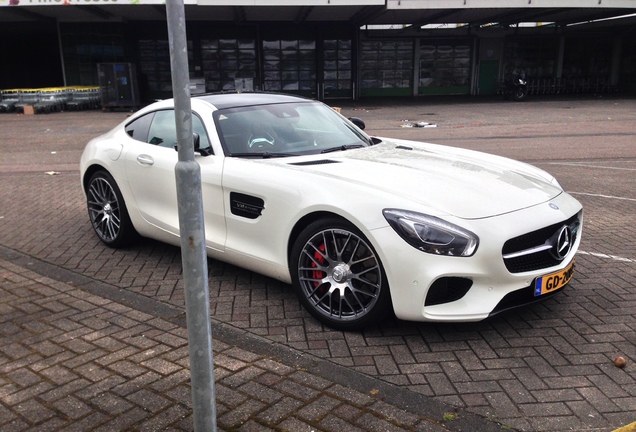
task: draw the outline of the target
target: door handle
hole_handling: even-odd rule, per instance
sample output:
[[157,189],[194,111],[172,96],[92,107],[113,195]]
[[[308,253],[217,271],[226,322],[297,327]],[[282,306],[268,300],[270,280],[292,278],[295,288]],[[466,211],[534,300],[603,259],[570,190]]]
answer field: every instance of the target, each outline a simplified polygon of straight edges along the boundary
[[137,155],[137,160],[140,164],[145,165],[153,165],[154,163],[154,161],[152,157],[148,155],[143,154],[138,156]]

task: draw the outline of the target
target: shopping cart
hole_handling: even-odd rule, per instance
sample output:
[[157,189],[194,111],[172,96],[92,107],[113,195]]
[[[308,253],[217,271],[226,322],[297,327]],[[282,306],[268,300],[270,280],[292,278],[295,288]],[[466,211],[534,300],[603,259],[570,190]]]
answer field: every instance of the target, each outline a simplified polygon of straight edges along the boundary
[[15,106],[19,101],[19,89],[7,89],[7,90],[1,90],[0,112],[12,112],[16,110]]
[[66,108],[69,110],[82,110],[99,108],[100,104],[100,91],[99,87],[84,87],[78,86],[69,88],[71,93],[70,98],[66,103]]
[[63,87],[54,87],[52,88],[44,88],[38,89],[38,102],[34,104],[34,109],[36,113],[42,113],[59,112],[64,110],[67,102],[70,98],[71,91],[67,88]]
[[25,113],[25,107],[29,106],[34,107],[39,101],[39,89],[19,89],[19,102],[15,104],[15,110],[19,113]]

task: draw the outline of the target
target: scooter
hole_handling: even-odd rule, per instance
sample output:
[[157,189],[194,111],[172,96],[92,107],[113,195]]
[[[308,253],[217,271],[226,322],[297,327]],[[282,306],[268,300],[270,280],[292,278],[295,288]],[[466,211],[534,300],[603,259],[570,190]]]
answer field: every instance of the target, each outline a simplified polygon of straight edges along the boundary
[[511,98],[516,101],[523,101],[527,97],[528,93],[528,86],[527,81],[525,77],[525,73],[521,72],[520,74],[515,76],[511,79],[505,81],[504,86],[504,99]]

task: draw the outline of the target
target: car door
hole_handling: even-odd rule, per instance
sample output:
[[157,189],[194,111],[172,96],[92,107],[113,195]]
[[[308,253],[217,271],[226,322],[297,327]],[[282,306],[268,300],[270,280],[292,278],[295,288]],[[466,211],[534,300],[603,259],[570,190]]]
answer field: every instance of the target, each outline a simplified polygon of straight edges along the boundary
[[[139,118],[127,125],[126,130],[131,138],[124,157],[129,185],[141,215],[148,223],[165,232],[175,236],[179,236],[179,225],[175,170],[175,166],[178,161],[178,154],[174,147],[177,140],[174,110],[166,109],[153,112]],[[204,156],[196,154],[196,159],[201,167],[204,215],[207,246],[222,251],[225,240],[225,224],[223,214],[223,198],[221,186],[222,158],[214,155]],[[193,131],[199,134],[201,148],[211,148],[209,136],[199,116],[193,115]]]

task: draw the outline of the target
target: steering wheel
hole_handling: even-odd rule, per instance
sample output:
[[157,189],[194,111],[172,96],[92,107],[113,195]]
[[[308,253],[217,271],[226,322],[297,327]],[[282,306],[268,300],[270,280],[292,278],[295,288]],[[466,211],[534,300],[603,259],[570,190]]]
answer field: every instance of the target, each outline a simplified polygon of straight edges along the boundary
[[262,150],[270,148],[273,148],[276,143],[277,138],[275,133],[273,131],[269,132],[251,133],[248,138],[247,143],[249,150],[255,149]]

